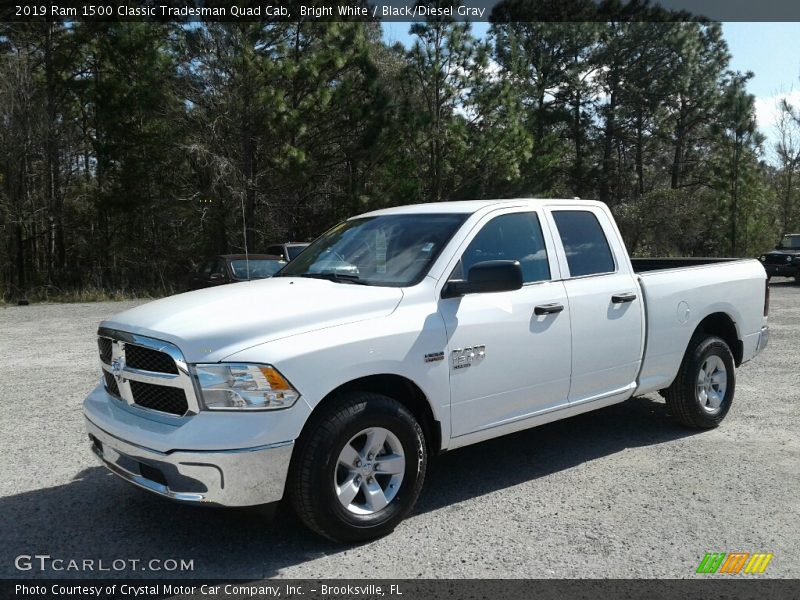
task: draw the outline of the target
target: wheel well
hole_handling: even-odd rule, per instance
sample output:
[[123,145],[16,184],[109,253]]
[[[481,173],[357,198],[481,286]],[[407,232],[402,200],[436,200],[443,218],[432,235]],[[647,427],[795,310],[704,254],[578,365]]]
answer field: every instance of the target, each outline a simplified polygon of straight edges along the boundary
[[735,324],[732,318],[727,313],[718,312],[709,315],[702,320],[695,331],[695,335],[701,331],[707,334],[719,337],[727,343],[733,354],[735,363],[737,367],[741,364],[743,353],[743,344],[739,339]]
[[341,394],[356,391],[377,393],[390,397],[404,405],[414,416],[420,424],[424,432],[430,454],[435,455],[441,451],[441,424],[435,419],[428,399],[419,387],[412,381],[402,376],[391,374],[378,374],[355,379],[339,386],[328,394],[317,404],[307,422],[311,421],[315,413],[319,411],[322,406],[332,401]]

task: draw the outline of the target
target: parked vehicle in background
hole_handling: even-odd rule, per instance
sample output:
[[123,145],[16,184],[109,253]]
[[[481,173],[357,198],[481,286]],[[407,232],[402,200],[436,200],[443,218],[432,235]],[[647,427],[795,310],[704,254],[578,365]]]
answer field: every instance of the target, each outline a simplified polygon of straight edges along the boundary
[[98,342],[103,379],[83,403],[93,451],[117,476],[164,497],[191,503],[246,506],[288,499],[303,522],[316,532],[338,541],[361,541],[388,533],[411,511],[421,490],[429,456],[660,391],[674,417],[689,428],[708,429],[720,425],[733,404],[737,367],[755,357],[767,344],[768,287],[763,267],[754,259],[630,259],[608,207],[594,201],[517,199],[423,204],[380,210],[352,218],[330,229],[272,278],[246,285],[203,290],[143,304],[101,323]]
[[268,253],[280,256],[287,262],[293,260],[310,244],[306,242],[287,242],[280,244],[273,244],[267,247],[267,251]]
[[287,263],[280,255],[266,254],[231,254],[229,255],[221,255],[207,260],[189,277],[189,289],[193,290],[227,284],[271,277]]
[[774,250],[760,256],[760,260],[764,266],[768,278],[775,276],[794,277],[797,282],[800,282],[800,233],[785,234]]

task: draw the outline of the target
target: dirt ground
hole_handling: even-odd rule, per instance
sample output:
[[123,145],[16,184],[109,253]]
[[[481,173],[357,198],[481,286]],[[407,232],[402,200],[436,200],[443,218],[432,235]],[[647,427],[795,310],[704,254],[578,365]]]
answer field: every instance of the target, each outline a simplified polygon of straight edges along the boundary
[[668,415],[663,399],[655,395],[449,453],[433,462],[417,510],[392,535],[369,544],[348,547],[325,541],[308,532],[287,511],[270,521],[255,510],[204,509],[172,504],[118,480],[95,462],[84,431],[81,402],[100,377],[95,335],[99,321],[136,303],[56,304],[0,308],[0,516],[0,577],[93,576],[89,573],[17,571],[14,558],[20,555],[44,554],[68,560],[191,559],[192,572],[172,573],[133,570],[93,575],[252,578],[274,577],[369,578],[541,578],[674,578],[695,577],[696,567],[706,552],[761,551],[775,553],[765,577],[800,578],[800,289],[788,280],[774,279],[772,288],[771,341],[767,351],[739,370],[735,402],[724,424],[716,430],[699,433],[682,428]]

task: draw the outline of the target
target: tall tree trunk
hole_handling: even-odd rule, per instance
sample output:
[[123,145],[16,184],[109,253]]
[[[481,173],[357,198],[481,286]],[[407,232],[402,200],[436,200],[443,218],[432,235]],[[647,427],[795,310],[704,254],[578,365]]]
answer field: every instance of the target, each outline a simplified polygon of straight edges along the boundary
[[789,232],[791,221],[792,196],[793,186],[793,172],[796,167],[795,163],[790,163],[786,172],[786,183],[783,213],[783,233]]
[[256,171],[255,144],[252,136],[253,128],[251,121],[250,95],[249,90],[245,89],[245,98],[241,137],[244,166],[243,170],[244,178],[244,198],[239,201],[245,202],[242,212],[244,235],[243,240],[246,252],[253,252],[255,248],[254,230],[255,222],[256,188]]
[[644,196],[643,152],[643,117],[641,109],[638,109],[636,117],[636,133],[637,139],[635,157],[637,180],[637,188],[639,197]]
[[47,136],[45,141],[47,168],[47,196],[49,219],[47,253],[47,266],[48,278],[51,282],[58,279],[64,267],[65,261],[65,248],[63,228],[63,206],[60,181],[60,173],[61,169],[59,151],[58,111],[55,67],[53,63],[55,22],[49,21],[44,24],[45,30],[45,88],[47,120]]
[[540,149],[544,138],[545,124],[545,93],[544,84],[543,83],[538,91],[536,121],[535,140],[535,148]]
[[740,142],[737,134],[734,141],[732,180],[731,222],[730,244],[731,248],[731,256],[734,257],[737,255],[737,219],[738,205],[739,164]]
[[678,122],[675,129],[674,152],[671,173],[671,189],[676,189],[681,185],[682,167],[685,139],[685,117],[682,106],[680,110]]
[[214,203],[212,213],[217,215],[212,220],[213,236],[216,253],[221,254],[225,254],[229,253],[229,243],[226,222],[227,212],[225,208],[225,204],[220,195],[220,201]]
[[20,293],[24,293],[26,285],[25,260],[24,245],[24,239],[23,241],[24,232],[21,219],[18,219],[14,229],[15,231],[15,260],[17,276],[17,286]]
[[604,142],[602,164],[602,175],[600,185],[600,200],[609,205],[611,201],[611,188],[610,181],[614,163],[613,152],[613,143],[615,131],[616,94],[612,91],[609,98],[609,105],[607,111],[604,136]]
[[581,116],[582,96],[579,90],[575,92],[575,98],[573,106],[574,111],[573,118],[573,139],[575,154],[575,160],[573,168],[573,189],[576,196],[582,197],[584,188],[583,173],[584,166],[583,165],[583,151],[581,121]]

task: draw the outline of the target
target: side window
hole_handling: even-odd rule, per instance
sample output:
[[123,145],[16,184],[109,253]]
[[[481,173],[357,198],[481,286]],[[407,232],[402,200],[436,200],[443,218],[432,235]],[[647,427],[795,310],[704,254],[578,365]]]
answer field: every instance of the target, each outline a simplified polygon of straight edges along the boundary
[[225,272],[224,264],[222,260],[218,260],[214,261],[213,267],[211,271],[211,275],[222,274],[226,273]]
[[615,267],[614,259],[607,240],[600,224],[593,213],[586,211],[576,211],[554,211],[553,215],[566,255],[571,277],[615,272]]
[[466,278],[471,267],[480,262],[495,260],[519,260],[522,270],[524,283],[536,282],[550,279],[550,272],[543,235],[537,214],[532,212],[501,215],[486,223],[464,252],[451,278],[456,279]]

